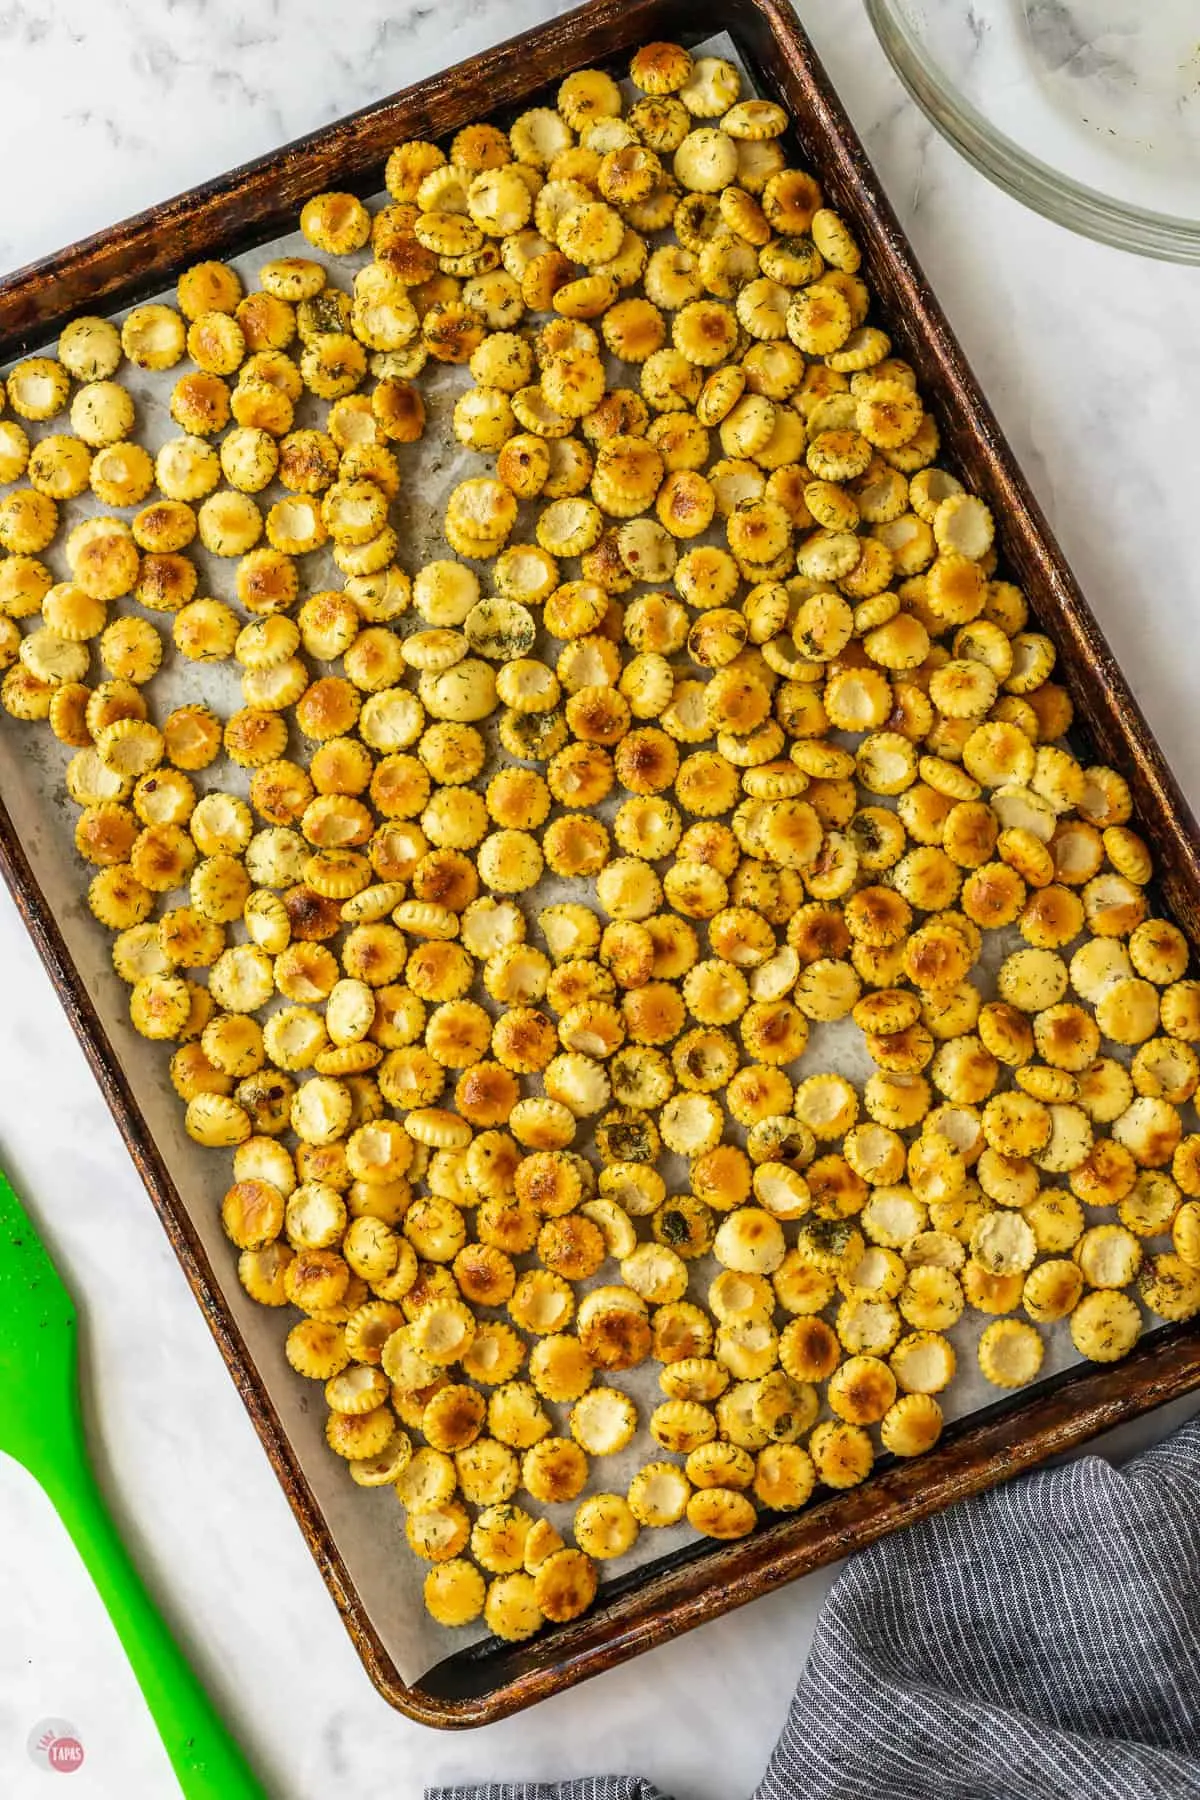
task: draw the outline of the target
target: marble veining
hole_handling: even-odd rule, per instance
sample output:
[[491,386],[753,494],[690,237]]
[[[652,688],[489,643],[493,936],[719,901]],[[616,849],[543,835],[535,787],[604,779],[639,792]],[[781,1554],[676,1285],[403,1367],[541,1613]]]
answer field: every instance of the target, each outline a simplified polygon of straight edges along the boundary
[[1200,136],[1200,56],[1194,0],[1156,0],[1152,8],[1133,0],[993,0],[987,5],[967,0],[898,0],[932,60],[962,97],[1023,151],[1075,181],[1128,204],[1191,219],[1197,215],[1196,153]]
[[[368,1685],[30,944],[6,896],[0,899],[0,1159],[36,1210],[84,1312],[88,1416],[101,1477],[141,1565],[279,1800],[387,1794],[390,1800],[418,1800],[425,1782],[640,1769],[680,1800],[734,1800],[752,1789],[780,1725],[828,1578],[820,1574],[513,1721],[463,1737],[431,1733],[391,1713]],[[841,0],[799,0],[799,9],[862,135],[925,268],[1193,805],[1200,802],[1200,755],[1191,646],[1200,623],[1191,541],[1200,342],[1180,324],[1195,313],[1200,272],[1139,261],[1073,237],[1023,210],[964,166],[901,95],[859,9]],[[555,0],[448,0],[440,6],[349,0],[0,0],[0,270],[11,269],[555,13]],[[26,1735],[41,1718],[67,1716],[79,1729],[87,1755],[70,1791],[81,1800],[168,1800],[179,1793],[106,1620],[48,1506],[23,1473],[0,1457],[0,1791],[7,1800],[40,1800],[46,1777],[26,1756]],[[1144,1442],[1171,1421],[1157,1414],[1125,1437]]]
[[1086,34],[1072,10],[1061,0],[1021,0],[1033,50],[1049,70],[1086,78],[1099,74],[1114,81],[1135,79],[1129,62],[1110,53]]

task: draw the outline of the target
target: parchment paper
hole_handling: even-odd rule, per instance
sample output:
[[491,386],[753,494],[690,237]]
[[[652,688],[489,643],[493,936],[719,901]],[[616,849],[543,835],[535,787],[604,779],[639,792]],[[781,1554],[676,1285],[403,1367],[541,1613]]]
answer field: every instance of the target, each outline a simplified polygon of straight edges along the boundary
[[[487,1635],[482,1626],[453,1632],[435,1624],[423,1610],[420,1587],[429,1566],[412,1555],[403,1538],[403,1513],[390,1490],[358,1489],[323,1441],[325,1409],[319,1386],[294,1375],[283,1354],[284,1334],[296,1315],[262,1308],[247,1298],[236,1277],[236,1255],[219,1226],[219,1202],[231,1179],[229,1153],[201,1150],[184,1135],[182,1106],[167,1079],[168,1048],[144,1040],[128,1025],[128,989],[111,968],[111,936],[88,912],[85,894],[90,873],[73,848],[77,811],[64,792],[64,772],[71,753],[44,726],[19,723],[0,710],[0,786],[27,853],[214,1269],[215,1277],[288,1433],[323,1515],[383,1641],[405,1681],[412,1683],[454,1650]],[[427,560],[451,555],[440,532],[445,503],[455,482],[488,469],[490,460],[458,447],[449,426],[454,400],[471,383],[467,369],[429,362],[418,381],[429,412],[425,435],[417,445],[397,446],[403,485],[390,517],[400,535],[400,564],[411,573]],[[164,666],[145,691],[156,720],[184,701],[206,700],[223,719],[242,703],[236,665],[189,663],[172,650],[168,615],[151,614],[167,642]],[[637,1468],[664,1455],[644,1425],[650,1412],[663,1398],[652,1361],[633,1371],[600,1377],[633,1397],[642,1422],[629,1448],[617,1456],[593,1459],[586,1492],[624,1491]],[[847,1021],[813,1026],[805,1056],[788,1071],[794,1079],[834,1069],[861,1087],[873,1069],[859,1030]],[[137,402],[136,438],[152,452],[179,433],[167,405],[180,369],[150,375],[125,362],[116,376]],[[960,1418],[1005,1398],[980,1375],[973,1350],[987,1319],[971,1313],[948,1333],[959,1355],[959,1373],[941,1400],[949,1420]],[[603,1567],[610,1580],[698,1541],[689,1526],[643,1532],[630,1554]],[[259,286],[257,271],[272,256],[317,254],[298,231],[231,260],[249,291]],[[197,541],[187,551],[201,571],[198,591],[234,604],[235,561],[210,556]],[[69,530],[84,516],[108,511],[89,493],[61,507],[62,530],[45,558],[57,581],[68,578],[62,548]],[[572,897],[596,905],[594,894],[548,875],[523,901],[536,942],[536,912],[548,903]],[[995,968],[1023,940],[1013,931],[986,934],[984,956],[972,977],[990,998]],[[247,774],[222,757],[194,778],[198,791],[247,792]],[[1043,1380],[1078,1360],[1065,1324],[1044,1330]],[[327,549],[303,559],[304,593],[343,585]],[[690,1297],[702,1302],[718,1265],[709,1256],[691,1264]],[[575,1503],[546,1508],[519,1491],[515,1500],[552,1517],[567,1540]],[[688,1190],[684,1160],[665,1153],[659,1165],[671,1193]],[[370,258],[364,253],[335,261],[330,281],[349,289],[351,273]],[[306,393],[297,408],[296,427],[320,424],[326,408]],[[510,542],[532,541],[535,509],[525,504]],[[698,48],[741,62],[727,33]],[[627,366],[613,364],[609,380],[637,385]],[[620,1279],[611,1260],[587,1286]],[[567,1407],[548,1406],[558,1431],[566,1434]],[[275,483],[258,497],[264,510],[284,493]],[[396,623],[400,632],[423,627],[412,610]],[[110,617],[141,610],[128,598],[111,608]],[[35,438],[62,427],[62,419],[28,429]],[[597,810],[610,821],[621,796],[613,795]],[[588,1151],[592,1130],[584,1124],[575,1147]],[[287,754],[306,760],[295,733]],[[745,1134],[730,1122],[727,1135],[738,1142]],[[369,202],[373,210],[389,198],[381,193]],[[491,1005],[480,986],[472,996]],[[486,565],[477,565],[487,594]]]

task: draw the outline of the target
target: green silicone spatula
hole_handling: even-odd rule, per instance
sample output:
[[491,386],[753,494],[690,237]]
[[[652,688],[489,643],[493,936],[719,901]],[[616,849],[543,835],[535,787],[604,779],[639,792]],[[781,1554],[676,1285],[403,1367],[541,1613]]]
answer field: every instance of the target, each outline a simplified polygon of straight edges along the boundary
[[33,1474],[54,1504],[101,1595],[141,1687],[181,1787],[188,1800],[265,1800],[265,1793],[160,1616],[119,1537],[91,1471],[82,1424],[77,1374],[76,1319],[73,1303],[33,1225],[6,1179],[0,1174],[0,1447]]

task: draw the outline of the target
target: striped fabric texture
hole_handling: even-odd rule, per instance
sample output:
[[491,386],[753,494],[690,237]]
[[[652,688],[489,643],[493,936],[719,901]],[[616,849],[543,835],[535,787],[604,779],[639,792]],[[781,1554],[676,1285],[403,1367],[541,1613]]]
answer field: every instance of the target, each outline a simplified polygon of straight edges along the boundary
[[[785,1728],[753,1800],[1200,1800],[1200,1422],[1199,1417],[1121,1469],[1093,1456],[1022,1478],[874,1545],[849,1563],[829,1593]],[[551,1785],[508,1784],[430,1789],[425,1800],[668,1800],[651,1783],[624,1774]]]

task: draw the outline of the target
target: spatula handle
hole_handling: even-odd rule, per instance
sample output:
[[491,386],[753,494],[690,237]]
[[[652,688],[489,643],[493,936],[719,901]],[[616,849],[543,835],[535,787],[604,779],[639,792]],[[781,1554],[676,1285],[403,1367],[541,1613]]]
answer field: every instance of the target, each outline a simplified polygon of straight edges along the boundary
[[180,1649],[148,1593],[116,1529],[80,1444],[77,1456],[42,1474],[43,1482],[79,1552],[108,1611],[147,1702],[186,1800],[268,1800],[265,1792]]

